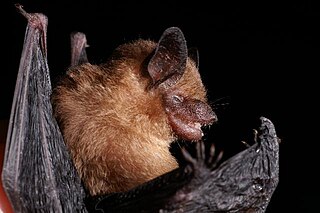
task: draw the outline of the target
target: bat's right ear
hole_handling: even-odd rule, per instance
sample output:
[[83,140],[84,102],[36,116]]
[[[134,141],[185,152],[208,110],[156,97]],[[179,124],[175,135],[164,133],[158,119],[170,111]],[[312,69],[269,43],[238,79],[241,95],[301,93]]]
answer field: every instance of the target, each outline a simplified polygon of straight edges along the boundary
[[150,75],[153,81],[153,86],[164,85],[165,87],[169,87],[173,85],[180,79],[183,74],[185,70],[188,53],[186,42],[184,36],[182,32],[178,27],[172,27],[165,30],[160,39],[153,55],[150,60],[147,68]]

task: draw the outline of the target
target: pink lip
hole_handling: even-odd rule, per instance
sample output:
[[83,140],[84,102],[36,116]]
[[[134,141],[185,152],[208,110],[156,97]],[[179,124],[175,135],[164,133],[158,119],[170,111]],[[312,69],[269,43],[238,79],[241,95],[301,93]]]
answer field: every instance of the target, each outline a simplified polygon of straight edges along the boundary
[[201,124],[199,123],[187,123],[180,119],[176,116],[172,115],[169,115],[168,118],[169,118],[169,122],[174,132],[182,139],[192,141],[198,141],[202,139],[203,133],[201,129]]

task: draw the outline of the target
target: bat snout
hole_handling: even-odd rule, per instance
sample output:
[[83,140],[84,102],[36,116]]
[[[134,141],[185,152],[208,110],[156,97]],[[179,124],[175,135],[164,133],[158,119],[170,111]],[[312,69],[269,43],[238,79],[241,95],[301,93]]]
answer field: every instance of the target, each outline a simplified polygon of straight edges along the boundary
[[206,102],[196,99],[183,99],[176,101],[170,101],[174,99],[167,99],[166,106],[166,111],[168,115],[169,122],[174,132],[181,138],[186,140],[195,141],[199,141],[203,136],[203,132],[201,128],[204,126],[208,126],[217,121],[217,117],[215,113],[212,109]]
[[198,122],[203,126],[210,125],[217,121],[218,119],[216,114],[210,106],[206,103],[201,101],[197,101],[194,105],[195,109],[194,113],[197,121]]

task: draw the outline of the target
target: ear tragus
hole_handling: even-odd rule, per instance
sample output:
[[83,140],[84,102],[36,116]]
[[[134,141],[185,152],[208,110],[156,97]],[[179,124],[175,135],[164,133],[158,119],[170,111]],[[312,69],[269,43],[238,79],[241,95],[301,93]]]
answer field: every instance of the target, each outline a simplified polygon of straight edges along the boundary
[[153,81],[153,86],[157,86],[160,84],[164,85],[165,87],[169,87],[175,84],[181,77],[185,71],[188,52],[186,42],[184,36],[182,32],[178,27],[172,27],[165,30],[160,39],[153,55],[150,60],[147,68],[150,75]]

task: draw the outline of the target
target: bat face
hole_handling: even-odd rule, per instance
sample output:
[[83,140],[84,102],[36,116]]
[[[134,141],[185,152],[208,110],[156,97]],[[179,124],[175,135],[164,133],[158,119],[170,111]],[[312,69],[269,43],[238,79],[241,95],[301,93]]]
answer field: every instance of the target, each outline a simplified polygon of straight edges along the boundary
[[201,139],[203,135],[201,128],[202,126],[211,124],[218,119],[213,111],[206,101],[206,93],[203,85],[196,65],[188,56],[186,43],[182,32],[177,28],[168,28],[163,34],[158,43],[158,45],[148,65],[148,71],[153,81],[154,87],[159,87],[163,96],[163,100],[166,113],[167,114],[169,123],[172,129],[177,136],[182,139],[192,141],[197,141]]
[[175,139],[179,138],[190,141],[200,141],[203,135],[201,127],[212,124],[217,118],[207,102],[205,87],[202,83],[195,61],[188,57],[187,44],[180,29],[173,27],[164,31],[158,43],[147,40],[139,40],[119,46],[107,62],[98,66],[87,63],[70,67],[67,73],[53,90],[52,101],[54,112],[62,131],[64,139],[70,150],[76,167],[82,179],[92,195],[114,192],[124,191],[172,170],[178,167],[178,163],[169,150],[170,145]]

